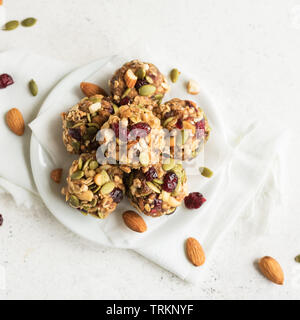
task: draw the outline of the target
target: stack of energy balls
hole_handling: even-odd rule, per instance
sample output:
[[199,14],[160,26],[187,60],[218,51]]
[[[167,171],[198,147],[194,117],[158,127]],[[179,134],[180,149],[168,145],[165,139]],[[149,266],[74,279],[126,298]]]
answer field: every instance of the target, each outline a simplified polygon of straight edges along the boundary
[[187,195],[187,178],[182,164],[182,160],[190,160],[196,157],[202,149],[209,136],[210,129],[206,118],[203,112],[194,102],[175,98],[162,104],[162,100],[169,87],[166,78],[153,64],[134,60],[125,64],[117,70],[109,82],[111,95],[99,94],[86,97],[62,115],[63,129],[63,141],[68,152],[75,154],[79,154],[79,158],[72,163],[67,180],[67,185],[62,191],[69,205],[86,215],[91,215],[103,219],[113,212],[122,199],[125,193],[133,206],[146,215],[154,217],[172,214],[181,203]]

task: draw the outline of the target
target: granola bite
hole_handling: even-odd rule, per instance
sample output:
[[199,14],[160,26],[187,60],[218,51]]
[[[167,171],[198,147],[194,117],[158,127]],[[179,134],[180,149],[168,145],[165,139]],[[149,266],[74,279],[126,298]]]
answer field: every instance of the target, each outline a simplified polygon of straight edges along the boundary
[[128,173],[133,169],[138,169],[142,167],[147,167],[153,163],[159,163],[160,157],[164,144],[164,133],[161,127],[160,120],[149,110],[145,108],[132,105],[130,106],[123,106],[119,108],[119,112],[115,115],[111,115],[108,121],[102,127],[97,136],[100,146],[97,151],[97,159],[99,163],[118,163],[123,171]]
[[74,160],[69,170],[69,174],[67,178],[67,186],[62,189],[62,194],[64,194],[67,202],[72,207],[79,210],[83,215],[91,215],[101,219],[105,218],[116,209],[118,203],[122,200],[125,189],[123,182],[123,173],[117,166],[109,165],[99,165],[96,160],[95,151],[91,154],[81,154],[78,160]]
[[183,100],[175,98],[153,109],[154,114],[161,119],[162,126],[169,130],[170,134],[168,146],[166,147],[170,150],[165,150],[165,153],[171,153],[173,158],[185,160],[190,160],[194,158],[198,155],[209,138],[210,130],[207,119],[202,109],[198,107],[196,103],[188,100]]
[[117,108],[112,104],[111,98],[100,95],[95,95],[91,97],[83,99],[76,105],[69,109],[69,111],[61,114],[63,125],[63,141],[68,152],[75,154],[79,154],[92,151],[97,149],[98,145],[97,141],[95,140],[96,134],[103,124],[103,123],[107,121],[110,115],[114,113]]
[[[147,106],[151,109],[153,105],[158,105],[167,91],[169,90],[169,86],[165,77],[158,69],[155,65],[137,60],[133,60],[133,61],[126,63],[119,69],[115,73],[109,83],[112,96],[115,102],[119,105],[136,104],[140,104],[143,106]],[[139,96],[139,100],[135,98]]]
[[187,180],[186,175],[181,163],[176,161],[173,159],[169,159],[169,161],[164,164],[157,164],[147,168],[143,168],[140,170],[133,170],[125,181],[127,194],[133,206],[146,215],[154,217],[158,217],[164,215],[169,215],[175,212],[176,208],[181,205],[182,202],[187,194]]

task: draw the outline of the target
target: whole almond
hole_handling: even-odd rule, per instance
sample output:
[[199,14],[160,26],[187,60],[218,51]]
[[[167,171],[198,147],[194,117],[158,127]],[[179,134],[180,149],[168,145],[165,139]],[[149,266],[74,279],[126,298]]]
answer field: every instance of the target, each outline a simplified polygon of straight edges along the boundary
[[259,267],[264,276],[268,278],[271,281],[281,286],[284,282],[284,274],[282,269],[280,265],[274,258],[267,256],[264,257],[259,260]]
[[100,87],[97,85],[92,83],[86,82],[81,82],[80,87],[85,96],[90,97],[95,95],[100,94],[104,96],[108,96],[108,95],[105,90]]
[[123,218],[124,222],[127,226],[127,227],[136,232],[142,233],[146,231],[147,231],[147,226],[144,220],[140,215],[133,211],[130,210],[123,213]]
[[52,170],[50,176],[53,181],[59,184],[61,180],[62,172],[63,170],[60,168]]
[[204,264],[205,262],[205,254],[203,249],[199,242],[194,238],[188,238],[186,242],[186,250],[187,256],[190,261],[190,262],[196,266],[200,266]]
[[15,133],[16,135],[21,136],[24,134],[25,129],[25,125],[24,120],[22,114],[18,109],[14,108],[13,108],[6,113],[6,122],[11,131]]

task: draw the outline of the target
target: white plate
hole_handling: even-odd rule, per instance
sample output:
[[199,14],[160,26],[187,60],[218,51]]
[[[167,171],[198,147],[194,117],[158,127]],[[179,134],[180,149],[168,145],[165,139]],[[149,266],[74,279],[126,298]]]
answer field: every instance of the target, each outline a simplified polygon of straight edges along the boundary
[[[205,162],[209,167],[213,168],[215,173],[213,178],[208,180],[198,174],[189,177],[188,181],[191,191],[201,191],[208,200],[202,207],[199,212],[187,210],[184,206],[178,208],[175,214],[155,219],[147,217],[145,219],[148,225],[148,231],[143,234],[137,234],[127,229],[122,221],[121,213],[126,209],[131,208],[126,199],[118,206],[117,210],[104,221],[82,215],[77,211],[66,204],[60,192],[61,188],[51,182],[49,175],[54,165],[48,154],[33,135],[31,141],[31,162],[34,179],[38,190],[45,204],[55,217],[68,228],[77,234],[87,239],[105,246],[128,248],[139,248],[157,241],[165,241],[169,233],[179,229],[183,224],[196,223],[205,224],[206,216],[209,212],[209,204],[214,201],[220,185],[222,175],[220,171],[227,152],[223,126],[216,109],[206,94],[202,93],[197,96],[182,96],[178,98],[195,100],[204,110],[212,128],[212,133],[205,149]],[[45,112],[50,108],[57,108],[58,114],[79,101],[82,96],[78,88],[80,82],[88,80],[108,59],[102,59],[78,69],[65,77],[51,92],[45,100],[40,110],[40,114]],[[60,140],[58,141],[59,151],[64,160],[61,164],[64,170],[64,180],[74,156],[67,154]],[[166,96],[165,101],[176,96],[175,92],[182,91],[182,82],[172,86],[172,92]],[[61,124],[58,118],[54,125],[54,130],[61,132]],[[186,75],[182,74],[181,78],[190,79]],[[108,238],[105,233],[109,234]]]

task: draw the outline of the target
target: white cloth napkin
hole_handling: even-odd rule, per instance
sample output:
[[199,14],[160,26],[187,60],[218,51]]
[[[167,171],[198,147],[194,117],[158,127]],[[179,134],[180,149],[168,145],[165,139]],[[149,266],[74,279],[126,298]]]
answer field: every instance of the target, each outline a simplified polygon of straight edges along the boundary
[[[201,214],[191,219],[192,223],[180,228],[173,230],[170,222],[171,232],[164,236],[164,241],[156,243],[137,249],[137,252],[182,278],[195,283],[200,279],[203,268],[195,268],[186,259],[183,245],[186,238],[194,235],[202,244],[208,257],[223,233],[230,227],[241,213],[248,213],[247,218],[254,221],[254,225],[267,225],[274,208],[280,206],[280,199],[282,194],[280,176],[283,165],[282,156],[284,152],[283,147],[286,136],[270,130],[273,126],[265,124],[263,126],[255,125],[243,132],[240,141],[229,143],[225,161],[219,164],[220,168],[219,173],[222,183],[214,201],[210,198],[210,204],[201,208]],[[18,86],[12,86],[0,92],[1,116],[12,107],[18,107],[23,113],[27,123],[33,118],[39,105],[46,93],[62,76],[72,69],[60,62],[26,53],[13,52],[0,54],[0,71],[12,74]],[[21,203],[31,201],[31,195],[36,193],[30,172],[28,153],[29,129],[24,137],[20,138],[10,133],[3,122],[0,126],[1,131],[6,129],[5,139],[9,136],[9,141],[2,138],[0,142],[2,150],[7,150],[7,155],[0,160],[0,186],[10,193]],[[55,148],[56,142],[50,144],[46,133],[44,117],[51,116],[51,109],[38,117],[31,125],[34,133],[45,149],[56,158]],[[41,94],[38,99],[28,96],[26,85],[31,78],[38,80]],[[9,165],[19,169],[17,178],[14,170],[4,168]],[[210,181],[202,186],[209,194]],[[116,66],[113,62],[111,65],[106,64],[106,70]],[[96,77],[99,83],[99,75],[103,74],[100,69]],[[113,232],[113,227],[106,232]],[[24,192],[27,196],[24,202]],[[32,204],[36,200],[32,199]],[[93,77],[88,78],[92,81]]]

